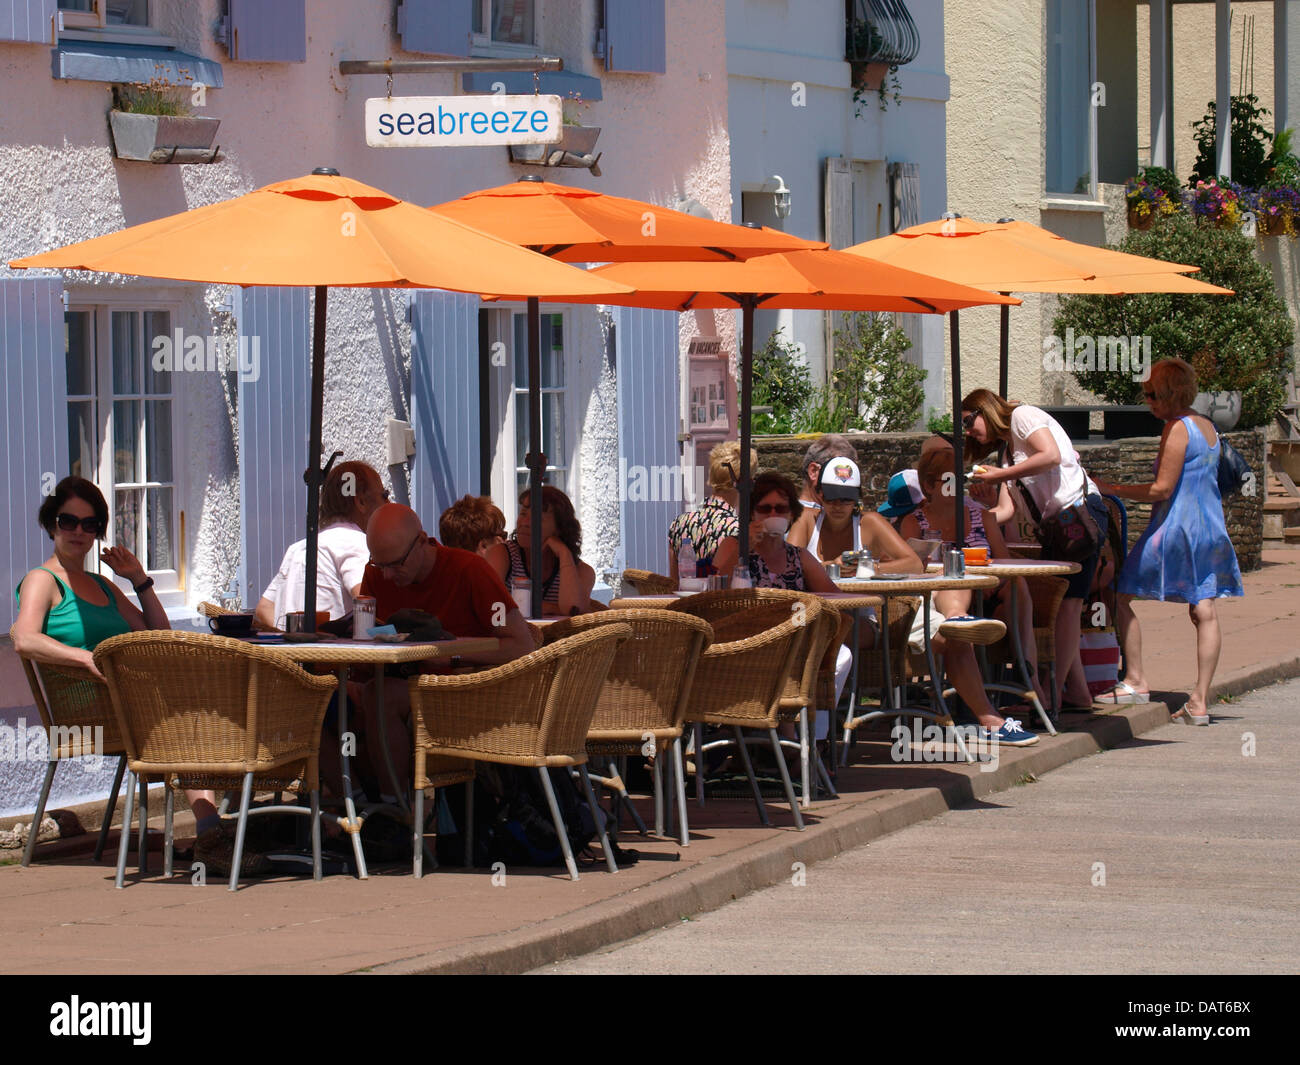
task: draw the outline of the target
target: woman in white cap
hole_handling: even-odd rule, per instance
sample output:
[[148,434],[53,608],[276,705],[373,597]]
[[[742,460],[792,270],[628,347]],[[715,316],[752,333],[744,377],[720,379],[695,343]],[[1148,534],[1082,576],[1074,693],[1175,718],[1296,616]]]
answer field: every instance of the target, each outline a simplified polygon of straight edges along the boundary
[[805,508],[788,536],[788,543],[805,549],[821,562],[836,562],[846,550],[859,553],[868,548],[877,561],[877,573],[921,573],[923,567],[919,557],[886,519],[872,511],[860,512],[861,471],[851,458],[838,457],[828,460],[822,469],[816,494],[822,509],[815,511]]

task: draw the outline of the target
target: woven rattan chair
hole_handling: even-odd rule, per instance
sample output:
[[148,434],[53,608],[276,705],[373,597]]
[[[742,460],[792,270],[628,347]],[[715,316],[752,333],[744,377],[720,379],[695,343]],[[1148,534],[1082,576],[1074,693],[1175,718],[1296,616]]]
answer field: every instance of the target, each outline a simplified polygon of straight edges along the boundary
[[639,569],[624,569],[621,579],[624,584],[630,584],[640,595],[663,594],[674,592],[676,585],[671,577]]
[[[755,634],[713,644],[700,656],[686,716],[689,722],[731,728],[763,825],[770,823],[748,753],[744,729],[760,729],[767,733],[796,826],[802,831],[803,820],[782,752],[777,730],[790,678],[802,671],[807,640],[822,611],[822,604],[814,596],[771,589],[750,589],[704,594],[673,604],[689,611],[691,599],[704,600],[706,596],[730,596],[739,603],[747,592],[758,593],[752,597],[755,613],[766,615],[769,625]],[[700,731],[696,731],[697,796],[703,801],[702,776],[705,750],[731,741],[702,744]],[[779,621],[773,621],[772,606],[779,607]],[[705,610],[722,600],[704,603]]]
[[[321,729],[330,698],[338,686],[335,676],[314,676],[275,652],[223,637],[172,631],[142,631],[109,638],[97,647],[94,660],[104,674],[127,755],[130,780],[162,780],[167,788],[163,875],[172,875],[172,829],[175,777],[183,787],[242,788],[229,890],[236,891],[249,812],[310,813],[315,879],[321,879],[318,759]],[[270,806],[251,811],[254,784],[280,791],[296,780],[310,793],[310,811],[296,806]],[[132,802],[129,785],[115,885],[123,887]]]
[[[548,627],[543,637],[548,645],[606,624],[627,624],[632,636],[619,647],[599,695],[587,739],[588,756],[614,756],[642,753],[653,740],[655,834],[664,835],[664,753],[671,745],[681,846],[689,845],[681,736],[686,705],[700,654],[714,640],[710,625],[694,616],[665,610],[615,610],[564,620]],[[620,774],[606,781],[620,801],[632,809]]]
[[208,601],[203,601],[198,604],[196,608],[197,612],[205,617],[209,618],[233,614],[235,612]]
[[[410,680],[416,780],[423,779],[430,754],[537,768],[571,879],[578,879],[577,868],[547,770],[551,767],[578,767],[597,827],[608,867],[613,873],[617,867],[587,774],[586,738],[602,687],[619,645],[632,635],[624,624],[606,624],[557,642],[507,664],[470,675],[423,675]],[[416,789],[415,823],[423,825],[423,790]],[[422,874],[422,846],[414,846],[413,872],[418,879]]]
[[126,766],[126,755],[106,684],[88,671],[77,667],[51,665],[20,656],[27,679],[48,740],[47,765],[30,833],[23,853],[22,866],[28,866],[33,859],[37,838],[57,765],[61,759],[90,754],[97,756],[118,756],[118,763],[94,854],[96,862],[102,857]]
[[781,716],[797,719],[799,726],[799,741],[781,740],[782,746],[797,748],[800,756],[801,786],[800,804],[806,809],[810,804],[814,786],[812,776],[814,770],[828,792],[835,797],[835,789],[817,751],[815,741],[810,731],[809,712],[824,707],[833,712],[835,706],[834,683],[837,652],[852,625],[851,617],[829,603],[821,602],[817,620],[810,625],[807,639],[796,660],[795,674],[788,678],[780,704]]

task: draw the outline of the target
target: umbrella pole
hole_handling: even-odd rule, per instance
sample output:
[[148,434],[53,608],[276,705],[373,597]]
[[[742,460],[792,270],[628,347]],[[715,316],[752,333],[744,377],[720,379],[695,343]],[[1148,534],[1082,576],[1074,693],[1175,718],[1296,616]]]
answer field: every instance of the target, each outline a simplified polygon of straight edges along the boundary
[[[1000,307],[1000,353],[999,394],[1003,399],[1007,399],[1008,387],[1009,339],[1009,320],[1010,306],[1005,304]],[[1009,295],[1009,293],[1002,293],[1002,295]]]
[[962,415],[962,398],[960,372],[960,349],[958,312],[954,310],[950,314],[951,358],[955,490],[956,494],[956,547],[964,547],[966,542],[964,492],[965,475],[963,454],[964,450]]
[[325,337],[327,302],[327,287],[318,285],[315,289],[314,306],[310,428],[308,466],[304,475],[307,485],[307,512],[306,565],[304,599],[304,629],[309,632],[316,632],[316,607],[317,599],[319,507],[322,473],[321,469],[323,405],[323,384],[325,368]]
[[543,613],[541,600],[544,571],[542,552],[542,526],[543,522],[542,479],[544,467],[541,443],[540,326],[539,298],[531,297],[527,300],[528,364],[529,454],[526,459],[529,470],[530,512],[530,549],[531,553],[530,576],[530,616],[540,618]]
[[749,543],[749,522],[751,506],[752,474],[750,459],[752,428],[751,421],[753,342],[754,314],[756,303],[754,296],[746,295],[742,300],[741,383],[741,392],[739,414],[741,423],[740,442],[739,515],[739,563],[748,569]]

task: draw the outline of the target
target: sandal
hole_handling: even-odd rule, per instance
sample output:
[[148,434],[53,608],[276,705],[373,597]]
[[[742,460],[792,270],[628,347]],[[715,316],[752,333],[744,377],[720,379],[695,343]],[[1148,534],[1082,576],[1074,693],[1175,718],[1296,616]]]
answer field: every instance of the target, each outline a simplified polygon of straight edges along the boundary
[[1210,723],[1210,714],[1207,712],[1199,715],[1193,714],[1185,706],[1171,713],[1171,721],[1180,719],[1182,724],[1200,726],[1208,726]]
[[1126,682],[1120,681],[1111,690],[1103,693],[1094,699],[1095,703],[1106,705],[1131,704],[1139,704],[1150,702],[1150,691],[1138,691]]

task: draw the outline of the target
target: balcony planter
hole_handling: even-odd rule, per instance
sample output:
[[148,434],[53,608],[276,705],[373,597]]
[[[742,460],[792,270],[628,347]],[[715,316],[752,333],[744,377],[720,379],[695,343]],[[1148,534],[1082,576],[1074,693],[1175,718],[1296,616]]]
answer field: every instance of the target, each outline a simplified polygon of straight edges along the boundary
[[514,145],[509,146],[511,162],[535,165],[554,166],[590,167],[590,161],[580,161],[591,155],[601,132],[601,127],[590,127],[578,125],[562,125],[559,143]]
[[111,110],[109,116],[115,155],[118,159],[157,163],[215,162],[219,148],[212,148],[221,119],[209,117],[144,114]]
[[852,86],[856,89],[867,89],[879,92],[890,69],[890,64],[883,62],[865,62],[853,61],[851,65]]
[[1242,400],[1241,391],[1198,392],[1191,408],[1210,419],[1218,430],[1224,432],[1232,431],[1241,416]]

